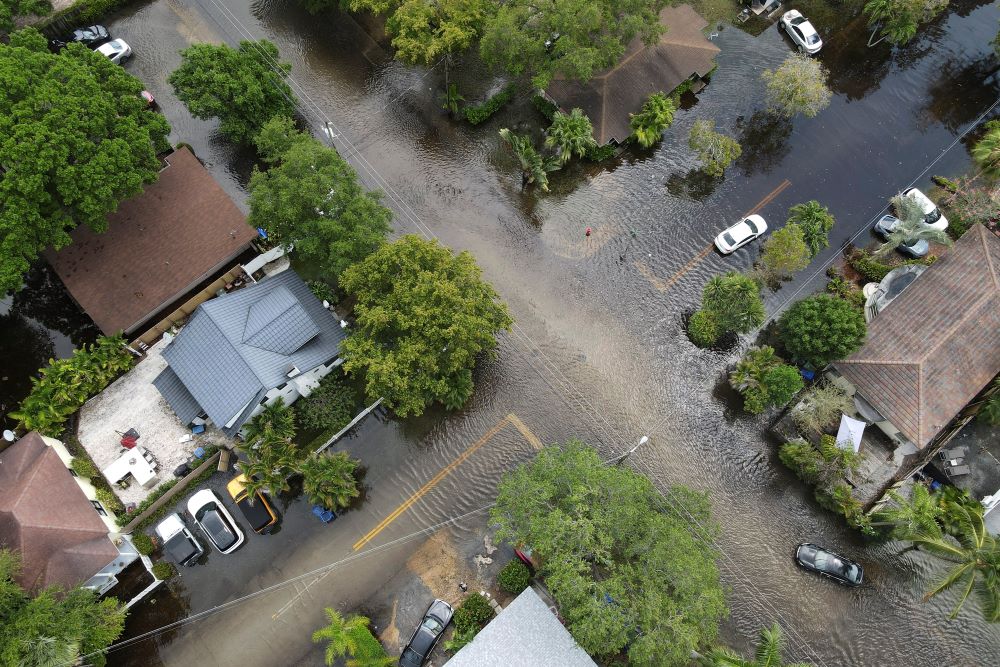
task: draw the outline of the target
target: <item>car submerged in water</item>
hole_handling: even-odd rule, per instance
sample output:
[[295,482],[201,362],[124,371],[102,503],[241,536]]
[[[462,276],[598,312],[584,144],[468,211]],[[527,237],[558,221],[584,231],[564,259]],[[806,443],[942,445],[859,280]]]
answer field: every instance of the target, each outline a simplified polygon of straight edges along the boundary
[[847,586],[859,586],[863,579],[863,568],[857,563],[840,555],[811,543],[802,543],[796,548],[795,559],[798,565]]

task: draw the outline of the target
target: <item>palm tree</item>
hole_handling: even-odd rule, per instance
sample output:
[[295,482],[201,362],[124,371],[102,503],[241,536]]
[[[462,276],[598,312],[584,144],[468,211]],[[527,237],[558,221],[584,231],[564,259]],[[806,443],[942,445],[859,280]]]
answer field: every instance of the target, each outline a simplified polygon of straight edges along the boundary
[[465,99],[458,91],[456,84],[450,83],[441,97],[443,109],[447,110],[452,117],[457,117],[460,110],[460,105]]
[[243,465],[243,471],[246,477],[246,490],[252,499],[257,492],[265,489],[275,492],[287,491],[289,487],[288,479],[296,470],[299,458],[296,446],[288,440],[280,437],[270,431],[265,431],[254,448],[245,450],[249,461]]
[[544,191],[549,191],[547,173],[559,169],[559,162],[555,160],[546,160],[535,148],[529,137],[515,134],[506,127],[499,131],[500,136],[510,147],[518,159],[522,173],[522,189],[529,184],[535,183]]
[[348,654],[354,655],[358,648],[356,633],[361,629],[367,630],[370,620],[363,616],[353,615],[346,619],[337,611],[331,608],[325,608],[325,613],[329,621],[328,625],[315,631],[312,636],[312,641],[316,643],[324,641],[328,642],[325,652],[325,664],[331,667],[336,659]]
[[914,199],[904,196],[896,196],[891,201],[899,221],[889,234],[886,242],[881,245],[872,253],[872,257],[881,257],[887,254],[904,242],[924,240],[950,246],[952,242],[949,236],[942,230],[935,229],[926,224],[923,211]]
[[352,500],[361,494],[354,474],[359,461],[350,458],[347,452],[340,451],[333,454],[322,454],[310,456],[301,466],[303,477],[303,487],[311,502],[328,509],[345,508]]
[[276,401],[266,406],[262,412],[252,418],[243,428],[243,440],[250,448],[269,431],[279,438],[291,439],[295,434],[294,414],[289,406],[285,405],[283,400],[280,396]]
[[77,664],[79,657],[79,642],[69,641],[46,636],[42,636],[33,641],[28,640],[24,642],[26,650],[19,664],[22,667],[58,667]]
[[558,159],[563,164],[568,163],[574,153],[581,158],[586,154],[587,150],[596,147],[597,143],[593,136],[593,129],[590,119],[578,108],[574,108],[568,115],[561,112],[555,112],[552,122],[547,131],[545,146],[549,148],[555,148]]
[[973,591],[977,593],[984,619],[989,622],[1000,622],[1000,546],[992,535],[987,532],[982,513],[958,503],[949,503],[946,511],[956,517],[957,528],[952,535],[945,535],[937,522],[929,529],[904,537],[919,549],[954,565],[947,575],[924,595],[923,602],[955,586],[959,586],[960,596],[950,618],[955,618]]
[[787,665],[783,662],[782,653],[784,641],[780,626],[776,623],[770,628],[765,628],[760,631],[759,642],[753,659],[744,658],[728,648],[720,647],[714,649],[708,654],[705,664],[712,667],[810,667],[807,663],[795,663]]
[[886,525],[891,526],[893,535],[897,537],[918,534],[931,534],[938,530],[938,518],[942,515],[943,511],[937,500],[930,492],[927,486],[919,483],[913,486],[909,499],[905,498],[896,491],[890,491],[889,496],[896,504],[883,509],[876,514],[873,525]]
[[1000,175],[1000,121],[994,120],[986,124],[987,132],[975,145],[971,152],[973,157],[987,174],[995,176]]

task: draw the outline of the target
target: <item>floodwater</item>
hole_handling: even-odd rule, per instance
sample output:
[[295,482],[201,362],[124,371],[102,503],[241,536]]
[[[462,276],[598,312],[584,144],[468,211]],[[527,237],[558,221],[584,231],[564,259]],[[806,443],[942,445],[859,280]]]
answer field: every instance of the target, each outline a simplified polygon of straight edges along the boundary
[[[266,37],[275,42],[291,70],[302,113],[316,133],[328,122],[335,144],[396,212],[396,231],[436,236],[452,247],[471,250],[514,313],[519,325],[501,343],[499,360],[479,370],[477,398],[456,416],[433,415],[401,427],[410,448],[392,479],[423,478],[430,462],[443,464],[491,426],[484,411],[514,411],[548,440],[582,437],[610,456],[647,434],[652,439],[630,462],[664,488],[680,482],[710,492],[723,531],[718,541],[731,614],[722,634],[733,646],[748,647],[760,627],[778,619],[789,635],[789,656],[821,665],[983,665],[1000,663],[1000,632],[978,619],[974,606],[949,623],[950,597],[922,604],[919,599],[943,568],[894,544],[867,544],[818,506],[778,461],[763,419],[738,414],[725,383],[725,372],[740,352],[697,351],[684,337],[683,322],[709,275],[752,265],[756,246],[723,259],[708,247],[718,230],[766,199],[759,213],[779,227],[790,205],[815,198],[827,205],[838,220],[829,247],[805,271],[766,298],[769,315],[821,284],[824,269],[847,242],[869,243],[869,228],[892,194],[913,183],[929,189],[931,174],[958,175],[970,165],[963,134],[1000,95],[997,61],[991,47],[1000,10],[987,2],[958,2],[905,48],[866,47],[867,32],[861,19],[818,26],[827,44],[820,58],[832,72],[833,103],[815,119],[776,120],[763,113],[761,70],[779,65],[791,47],[773,25],[756,38],[732,27],[718,30],[719,71],[693,107],[680,112],[662,144],[651,151],[631,152],[605,167],[574,164],[552,178],[552,193],[522,192],[513,158],[500,143],[496,131],[503,126],[538,135],[541,120],[525,95],[479,128],[449,121],[435,100],[443,86],[444,68],[408,68],[391,61],[382,45],[344,15],[310,16],[289,3],[273,1],[158,0],[123,15],[111,25],[137,52],[129,69],[152,87],[173,125],[173,139],[187,142],[240,202],[251,160],[213,133],[214,123],[190,119],[168,89],[165,75],[180,62],[176,51],[191,42]],[[808,539],[854,555],[865,564],[867,585],[857,590],[841,589],[797,571],[790,558],[796,544]],[[697,172],[685,136],[699,118],[710,118],[742,142],[745,156],[723,179],[709,179]],[[455,494],[429,494],[413,512],[428,524],[470,508],[494,485],[498,470],[471,460],[453,473]],[[450,72],[467,99],[480,100],[503,84],[468,61]]]

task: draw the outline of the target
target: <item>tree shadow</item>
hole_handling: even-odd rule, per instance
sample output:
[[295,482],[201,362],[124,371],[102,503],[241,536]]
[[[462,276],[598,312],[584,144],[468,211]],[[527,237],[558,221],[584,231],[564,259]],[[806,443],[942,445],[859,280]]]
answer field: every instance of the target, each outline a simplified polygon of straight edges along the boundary
[[738,133],[738,140],[742,148],[742,153],[737,163],[745,175],[765,174],[777,167],[790,151],[791,147],[788,142],[793,130],[793,125],[790,119],[778,114],[769,113],[765,110],[757,110],[748,119],[742,115],[736,119],[736,129]]
[[683,176],[675,173],[668,178],[665,185],[669,193],[674,196],[696,202],[702,202],[714,193],[714,191],[724,180],[724,176],[712,176],[699,169],[692,169]]

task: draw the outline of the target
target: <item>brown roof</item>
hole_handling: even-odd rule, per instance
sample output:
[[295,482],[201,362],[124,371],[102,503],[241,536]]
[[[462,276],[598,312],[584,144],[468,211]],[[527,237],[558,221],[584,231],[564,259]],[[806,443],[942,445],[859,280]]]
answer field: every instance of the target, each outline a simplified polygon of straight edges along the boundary
[[56,452],[33,431],[0,453],[0,546],[19,551],[22,558],[22,572],[17,582],[27,590],[57,584],[67,588],[82,584],[115,559],[120,554],[109,538],[107,525],[103,522]]
[[721,50],[705,38],[701,31],[708,24],[691,6],[686,4],[673,7],[666,7],[660,13],[660,22],[668,28],[657,44],[647,47],[638,37],[631,42],[617,65],[596,75],[586,83],[562,79],[553,80],[546,92],[563,109],[581,108],[591,120],[598,144],[603,145],[614,139],[622,143],[631,133],[629,113],[636,113],[651,94],[662,91],[668,93],[694,74],[705,75],[714,67],[714,57]]
[[163,307],[181,296],[207,277],[231,263],[256,235],[232,200],[188,149],[182,147],[167,158],[168,166],[160,172],[158,180],[134,198],[121,202],[116,212],[108,216],[109,224],[107,233],[99,234],[82,224],[71,233],[72,243],[57,252],[50,248],[46,256],[74,298],[105,333],[130,332]]
[[923,449],[1000,371],[1000,239],[981,225],[974,225],[947,254],[918,277],[870,323],[866,345],[846,360],[834,363],[837,370],[855,385],[861,395],[918,447]]

